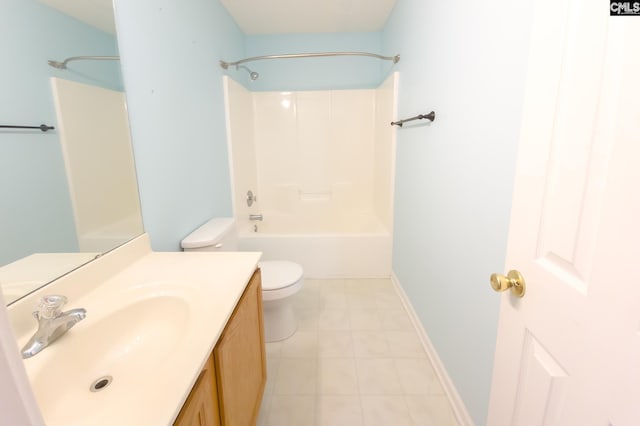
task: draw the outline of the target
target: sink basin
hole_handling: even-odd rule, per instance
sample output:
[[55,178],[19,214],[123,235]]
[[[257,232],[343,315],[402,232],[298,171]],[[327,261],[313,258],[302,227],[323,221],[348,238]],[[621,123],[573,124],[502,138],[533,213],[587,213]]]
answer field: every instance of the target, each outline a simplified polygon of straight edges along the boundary
[[[63,309],[86,308],[86,317],[58,339],[36,355],[22,361],[45,424],[49,426],[127,426],[171,424],[178,414],[255,270],[261,254],[253,252],[203,253],[151,252],[149,237],[144,234],[130,242],[65,275],[8,307],[9,318],[20,349],[35,332],[36,324],[31,314],[41,296],[59,294],[69,298]],[[113,379],[97,392],[90,391],[93,382],[109,375]]]
[[[52,424],[74,424],[74,419],[100,416],[101,411],[112,409],[116,398],[118,407],[122,409],[122,395],[127,394],[130,402],[135,404],[135,392],[144,392],[150,377],[163,374],[163,366],[171,365],[171,356],[182,349],[190,319],[190,302],[179,295],[164,294],[131,301],[119,309],[102,314],[87,306],[87,317],[41,353],[25,362],[34,364],[29,369],[34,392],[44,416]],[[97,391],[90,390],[92,383],[104,377],[112,377],[110,383]]]

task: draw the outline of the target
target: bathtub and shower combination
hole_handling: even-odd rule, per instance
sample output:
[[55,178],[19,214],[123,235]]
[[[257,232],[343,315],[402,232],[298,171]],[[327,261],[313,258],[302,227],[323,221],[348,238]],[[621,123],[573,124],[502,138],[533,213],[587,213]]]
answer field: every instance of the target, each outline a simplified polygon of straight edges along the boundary
[[395,134],[390,123],[395,115],[398,77],[395,72],[377,89],[282,92],[251,92],[228,77],[224,79],[233,203],[240,250],[262,251],[264,260],[289,260],[303,265],[305,278],[362,278],[387,277],[391,276],[393,178],[395,158]]
[[389,277],[391,272],[391,235],[374,215],[358,215],[337,217],[296,217],[273,211],[262,211],[263,221],[251,221],[247,218],[241,218],[237,221],[239,244],[240,250],[262,251],[264,260],[288,259],[302,265],[306,276],[310,278],[385,277]]

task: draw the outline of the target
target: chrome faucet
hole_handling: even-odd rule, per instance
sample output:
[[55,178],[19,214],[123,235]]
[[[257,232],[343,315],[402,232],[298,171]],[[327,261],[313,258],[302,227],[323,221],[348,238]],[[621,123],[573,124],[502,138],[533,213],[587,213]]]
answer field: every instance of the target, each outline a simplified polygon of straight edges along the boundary
[[38,320],[38,328],[35,333],[23,348],[21,352],[23,358],[29,358],[37,354],[65,333],[77,323],[86,317],[86,310],[82,308],[73,309],[65,312],[61,312],[61,308],[67,301],[66,296],[56,295],[49,295],[41,298],[36,311],[33,312],[33,316]]
[[252,221],[262,221],[263,219],[263,215],[261,214],[250,214],[249,216],[249,220]]

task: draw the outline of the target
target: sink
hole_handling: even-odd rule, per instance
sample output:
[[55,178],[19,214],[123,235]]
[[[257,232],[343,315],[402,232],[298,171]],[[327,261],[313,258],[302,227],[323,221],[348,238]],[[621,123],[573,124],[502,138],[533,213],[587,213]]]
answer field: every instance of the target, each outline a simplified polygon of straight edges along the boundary
[[[49,426],[110,426],[165,425],[173,422],[202,370],[255,269],[261,254],[253,252],[199,253],[152,252],[148,235],[144,234],[130,242],[57,279],[42,289],[29,294],[7,307],[18,349],[24,347],[38,326],[31,315],[41,296],[56,294],[63,295],[69,299],[63,310],[86,308],[86,317],[61,337],[36,355],[22,361],[45,424]],[[113,379],[97,392],[90,391],[91,385],[105,376]]]
[[[136,392],[143,392],[149,385],[149,378],[163,374],[164,367],[171,364],[171,358],[179,351],[183,350],[191,315],[189,300],[181,295],[162,294],[149,297],[144,297],[129,301],[119,309],[103,313],[87,306],[87,318],[79,323],[71,330],[32,359],[25,360],[31,380],[34,393],[45,418],[52,424],[73,424],[75,419],[99,416],[101,411],[110,410],[115,405],[122,409],[122,395],[127,395],[130,402],[135,404]],[[98,391],[91,391],[92,384],[105,377],[113,378],[109,382],[105,379],[101,384],[107,384]],[[82,307],[79,303],[68,307]]]

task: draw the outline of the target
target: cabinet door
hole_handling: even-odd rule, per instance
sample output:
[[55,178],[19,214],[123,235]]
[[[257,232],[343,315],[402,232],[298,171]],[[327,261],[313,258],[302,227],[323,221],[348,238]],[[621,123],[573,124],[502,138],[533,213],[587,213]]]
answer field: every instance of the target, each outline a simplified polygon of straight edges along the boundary
[[260,272],[259,269],[253,276],[225,329],[214,351],[214,356],[220,404],[220,415],[223,426],[250,426],[256,423],[266,380],[266,359],[264,337]]
[[173,426],[220,426],[220,420],[218,408],[217,391],[216,389],[213,356],[210,356],[178,416]]

